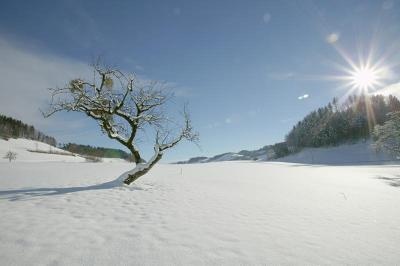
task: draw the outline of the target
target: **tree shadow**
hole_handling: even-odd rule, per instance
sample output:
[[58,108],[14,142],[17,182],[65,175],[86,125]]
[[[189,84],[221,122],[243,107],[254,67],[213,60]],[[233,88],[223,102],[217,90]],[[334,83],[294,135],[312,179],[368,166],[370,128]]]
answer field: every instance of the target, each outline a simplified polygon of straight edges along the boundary
[[395,176],[397,177],[386,177],[378,176],[377,179],[385,180],[387,184],[388,183],[391,186],[395,187],[399,187],[400,189],[400,175]]
[[143,188],[135,186],[130,187],[123,185],[121,180],[118,177],[117,179],[99,184],[86,186],[64,187],[35,188],[17,189],[0,191],[0,199],[5,199],[11,201],[15,201],[28,199],[36,197],[49,196],[61,195],[73,193],[86,191],[101,190],[105,190],[117,188],[132,190],[148,190]]

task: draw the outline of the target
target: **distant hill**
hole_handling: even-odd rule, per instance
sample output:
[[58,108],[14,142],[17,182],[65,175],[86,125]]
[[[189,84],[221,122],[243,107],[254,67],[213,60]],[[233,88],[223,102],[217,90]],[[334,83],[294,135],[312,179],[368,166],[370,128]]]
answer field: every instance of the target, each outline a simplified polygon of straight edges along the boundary
[[[21,138],[30,140],[34,140],[48,144],[54,147],[58,144],[55,138],[47,135],[37,130],[34,126],[26,124],[21,121],[8,116],[0,115],[0,137],[6,140],[10,138],[16,139]],[[72,143],[68,143],[58,147],[69,152],[82,155],[95,157],[110,158],[119,158],[127,160],[130,160],[130,154],[122,150],[118,149],[99,147],[93,147],[88,145],[84,145]]]
[[394,163],[398,163],[400,158],[385,153],[381,151],[378,151],[374,148],[372,139],[365,139],[352,142],[342,143],[341,145],[312,148],[305,148],[298,152],[292,153],[286,156],[276,158],[273,145],[266,146],[258,150],[248,151],[242,151],[238,153],[230,152],[221,154],[211,157],[195,157],[185,161],[176,162],[178,164],[185,164],[206,163],[226,161],[236,161],[240,160],[247,161],[271,161],[310,164],[343,165],[347,164],[354,165],[375,164]]
[[11,151],[16,153],[16,162],[84,162],[87,160],[82,157],[60,149],[51,145],[35,140],[31,140],[23,138],[9,138],[8,140],[0,139],[0,162],[9,162],[3,157],[7,152]]
[[271,156],[271,153],[272,145],[268,146],[266,146],[257,150],[243,150],[237,153],[233,152],[229,152],[213,156],[214,157],[195,157],[188,160],[186,161],[182,161],[176,163],[178,164],[182,164],[201,163],[214,162],[227,161],[250,160],[254,161],[261,160],[267,160],[268,158],[268,152]]
[[4,115],[0,115],[0,135],[3,139],[14,138],[23,138],[28,139],[35,140],[46,143],[52,146],[56,146],[57,142],[55,138],[47,135],[41,132],[34,128],[34,126],[26,124],[21,121]]

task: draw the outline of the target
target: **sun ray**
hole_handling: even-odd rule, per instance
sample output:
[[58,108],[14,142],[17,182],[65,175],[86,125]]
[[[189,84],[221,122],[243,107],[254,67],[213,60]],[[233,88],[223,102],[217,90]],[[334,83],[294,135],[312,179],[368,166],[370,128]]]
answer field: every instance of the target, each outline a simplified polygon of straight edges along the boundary
[[357,61],[353,60],[346,52],[336,45],[335,48],[343,59],[348,64],[345,66],[341,66],[337,64],[333,65],[337,68],[341,70],[343,74],[336,77],[335,80],[341,82],[341,88],[346,88],[347,90],[345,94],[341,97],[341,101],[345,102],[353,95],[357,95],[357,101],[355,104],[356,108],[363,108],[366,114],[366,118],[368,125],[370,131],[376,122],[376,116],[372,107],[371,99],[367,96],[375,93],[381,88],[385,86],[385,81],[389,80],[392,66],[385,63],[385,57],[375,58],[376,52],[374,45],[372,43],[368,50],[369,51],[363,51],[359,46],[355,54]]

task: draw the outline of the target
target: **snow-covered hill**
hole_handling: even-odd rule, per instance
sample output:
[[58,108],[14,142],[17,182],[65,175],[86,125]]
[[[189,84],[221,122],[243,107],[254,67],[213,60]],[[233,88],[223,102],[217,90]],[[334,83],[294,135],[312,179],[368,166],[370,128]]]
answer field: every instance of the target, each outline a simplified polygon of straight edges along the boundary
[[[10,151],[17,153],[16,162],[84,162],[87,160],[85,158],[79,155],[69,152],[39,141],[19,138],[20,139],[13,139],[11,138],[7,140],[0,139],[0,162],[8,162],[8,159],[3,158],[8,151]],[[126,162],[125,160],[117,158],[101,158],[101,162]]]
[[379,152],[372,146],[373,142],[369,140],[367,141],[362,141],[352,144],[344,144],[339,146],[314,148],[306,148],[299,152],[276,160],[276,161],[296,163],[313,164],[345,165],[349,164],[353,165],[362,164],[376,164],[395,163],[399,163],[399,159],[384,152]]
[[[381,151],[378,152],[373,146],[372,140],[367,140],[354,143],[344,144],[338,146],[314,148],[306,148],[299,152],[273,161],[313,164],[372,164],[395,163],[399,162],[398,158],[395,157]],[[270,150],[270,146],[266,146],[257,150],[244,150],[237,153],[230,152],[210,157],[197,157],[189,159],[190,160],[177,163],[181,164],[204,163],[226,161],[268,161],[270,156],[269,155],[274,153]]]
[[158,165],[130,187],[115,187],[108,182],[129,169],[130,164],[82,163],[26,163],[18,162],[0,164],[0,265],[229,265],[399,265],[400,221],[400,183],[398,166],[314,166],[285,163],[261,162],[230,162],[184,165]]
[[0,139],[0,162],[5,162],[9,160],[3,158],[6,153],[10,151],[17,153],[16,161],[19,162],[60,162],[84,162],[85,158],[75,155],[69,152],[55,147],[45,143],[34,140],[22,139],[23,138],[15,139],[10,138],[9,140]]
[[237,153],[233,152],[229,152],[221,154],[211,157],[195,157],[190,159],[186,161],[177,162],[177,164],[181,164],[204,163],[212,162],[231,161],[246,161],[244,160],[253,161],[258,161],[267,160],[268,156],[267,157],[268,151],[268,146],[263,147],[263,148],[255,150],[243,150]]

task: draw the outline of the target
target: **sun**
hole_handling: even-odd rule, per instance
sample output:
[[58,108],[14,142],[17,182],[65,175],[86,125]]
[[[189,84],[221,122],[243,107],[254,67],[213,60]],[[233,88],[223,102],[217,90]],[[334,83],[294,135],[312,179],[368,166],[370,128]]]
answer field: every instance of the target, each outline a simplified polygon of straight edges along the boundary
[[[339,45],[334,45],[334,47],[342,59],[347,64],[333,63],[333,65],[342,73],[338,75],[330,76],[333,80],[341,81],[339,87],[347,89],[346,97],[350,94],[366,94],[375,93],[385,85],[391,75],[391,65],[386,62],[387,58],[387,55],[382,55],[378,56],[376,53],[377,48],[374,48],[372,44],[369,44],[370,48],[365,50],[361,48],[355,50],[350,53],[341,48]],[[354,57],[358,57],[355,61]]]
[[363,91],[365,91],[369,89],[373,89],[375,86],[379,84],[380,77],[378,71],[370,67],[366,66],[361,66],[363,67],[358,67],[351,71],[350,76],[350,82],[352,86],[360,89]]
[[345,75],[340,76],[339,79],[345,81],[344,86],[350,88],[349,93],[367,94],[376,92],[378,89],[384,85],[384,81],[387,77],[388,69],[383,65],[378,63],[374,64],[370,63],[368,59],[368,63],[363,64],[363,61],[358,64],[354,62],[350,62],[350,67],[343,67],[344,72],[345,70]]

